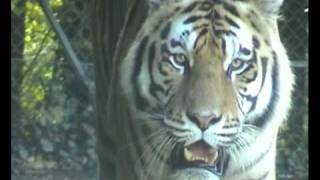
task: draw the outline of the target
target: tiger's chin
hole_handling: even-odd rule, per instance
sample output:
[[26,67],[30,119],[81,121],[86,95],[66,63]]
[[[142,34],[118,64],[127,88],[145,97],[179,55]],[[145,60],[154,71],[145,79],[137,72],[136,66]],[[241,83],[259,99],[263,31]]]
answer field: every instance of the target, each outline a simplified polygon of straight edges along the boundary
[[220,180],[220,177],[210,171],[203,168],[195,168],[189,167],[191,168],[187,168],[176,170],[169,176],[168,180]]

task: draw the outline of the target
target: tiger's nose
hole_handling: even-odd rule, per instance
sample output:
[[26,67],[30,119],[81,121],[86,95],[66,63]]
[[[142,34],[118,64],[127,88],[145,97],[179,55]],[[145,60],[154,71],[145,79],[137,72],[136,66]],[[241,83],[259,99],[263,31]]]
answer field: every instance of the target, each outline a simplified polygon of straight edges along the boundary
[[206,130],[209,126],[210,124],[214,124],[220,121],[222,116],[217,116],[217,115],[213,113],[209,115],[204,116],[197,113],[191,113],[193,114],[188,114],[188,116],[192,122],[193,122],[202,130]]

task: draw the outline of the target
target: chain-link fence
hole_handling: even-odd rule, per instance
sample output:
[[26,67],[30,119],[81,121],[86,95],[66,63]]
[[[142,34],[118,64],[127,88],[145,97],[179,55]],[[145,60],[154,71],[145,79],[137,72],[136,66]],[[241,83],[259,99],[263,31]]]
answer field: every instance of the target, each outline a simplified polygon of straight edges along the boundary
[[[11,36],[12,108],[12,156],[12,176],[16,177],[30,173],[34,174],[37,170],[48,170],[49,175],[52,170],[75,170],[79,173],[65,175],[74,179],[85,179],[90,174],[95,174],[96,163],[95,165],[96,156],[94,150],[95,143],[93,106],[86,89],[78,77],[69,61],[65,55],[65,49],[61,46],[55,33],[48,22],[48,20],[37,0],[11,0],[11,6],[12,32]],[[282,20],[279,25],[283,41],[287,48],[297,78],[296,89],[294,93],[294,105],[289,119],[281,131],[278,146],[278,179],[308,179],[308,140],[307,136],[308,128],[308,54],[307,48],[308,36],[307,29],[308,15],[306,11],[308,4],[307,0],[285,1],[282,10]],[[93,59],[93,48],[91,43],[92,7],[92,1],[74,0],[50,0],[50,6],[54,13],[55,18],[61,25],[80,61],[87,76],[92,82],[94,78]],[[89,173],[81,173],[88,169],[93,170]],[[37,179],[44,179],[41,174]],[[65,178],[61,174],[61,179]]]
[[[95,135],[93,105],[86,88],[66,56],[65,50],[58,40],[57,35],[50,25],[48,19],[37,0],[11,0],[11,7],[12,31],[11,37],[12,45],[11,49],[12,91],[12,136],[12,152],[11,159],[13,179],[95,179],[96,174]],[[93,82],[94,78],[93,55],[91,40],[91,9],[92,1],[74,0],[50,0],[50,6],[53,11],[54,18],[58,21],[76,53],[88,79]]]
[[282,11],[283,13],[282,21],[279,23],[282,40],[286,47],[293,66],[294,72],[296,76],[296,84],[293,96],[293,106],[288,120],[279,135],[278,148],[278,157],[277,161],[278,169],[278,179],[308,179],[308,102],[308,27],[308,0],[299,1],[301,0],[285,1]]

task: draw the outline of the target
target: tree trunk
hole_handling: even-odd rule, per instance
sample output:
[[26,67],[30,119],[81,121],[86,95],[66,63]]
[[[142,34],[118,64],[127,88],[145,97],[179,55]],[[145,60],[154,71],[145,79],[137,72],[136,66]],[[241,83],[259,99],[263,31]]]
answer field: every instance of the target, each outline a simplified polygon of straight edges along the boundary
[[96,107],[97,119],[96,123],[97,131],[97,150],[99,169],[99,176],[101,180],[110,179],[114,179],[115,174],[110,163],[110,159],[115,152],[113,145],[116,130],[112,125],[111,119],[108,119],[107,108],[108,98],[113,95],[109,93],[112,81],[116,81],[113,78],[117,70],[117,65],[124,56],[130,44],[135,36],[145,17],[146,7],[143,0],[95,0],[93,12],[94,21],[93,24],[93,42],[95,58],[96,96]]

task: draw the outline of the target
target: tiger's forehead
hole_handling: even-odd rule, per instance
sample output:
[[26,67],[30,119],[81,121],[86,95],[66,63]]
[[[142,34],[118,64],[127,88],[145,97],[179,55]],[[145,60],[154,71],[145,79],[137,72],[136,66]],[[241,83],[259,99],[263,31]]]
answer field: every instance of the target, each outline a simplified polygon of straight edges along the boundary
[[[175,44],[180,43],[185,43],[181,46],[186,47],[185,51],[192,52],[196,39],[203,28],[209,29],[210,31],[213,29],[223,33],[237,28],[240,25],[243,32],[247,29],[243,27],[249,23],[242,23],[243,17],[245,21],[250,11],[252,11],[252,7],[245,3],[229,1],[210,1],[188,0],[183,0],[181,1],[170,4],[164,4],[158,11],[154,12],[145,24],[141,34],[154,34],[150,38],[160,42],[170,42],[174,50],[180,48],[175,48]],[[218,36],[217,32],[214,36]],[[241,35],[238,37],[246,37]]]
[[[255,7],[250,3],[240,1],[218,0],[206,0],[202,1],[196,0],[183,0],[181,1],[164,4],[156,11],[152,13],[145,23],[143,27],[142,34],[152,34],[160,32],[164,32],[168,26],[175,28],[176,33],[182,33],[186,29],[190,29],[204,22],[202,20],[211,18],[211,22],[207,22],[213,26],[217,25],[212,23],[227,21],[230,19],[239,19],[249,25],[258,26],[254,21],[258,21],[256,18],[258,13]],[[228,26],[224,27],[227,28]]]
[[230,14],[236,17],[252,15],[255,16],[256,14],[251,12],[256,10],[252,4],[245,1],[223,0],[183,0],[179,1],[170,1],[161,5],[158,10],[152,13],[148,19],[148,24],[150,28],[144,27],[152,32],[159,30],[159,26],[165,22],[172,21],[176,21],[177,17],[178,19],[182,16],[187,15],[199,15],[202,13],[206,13],[210,11],[214,11],[214,13],[219,12],[223,16],[226,14]]

